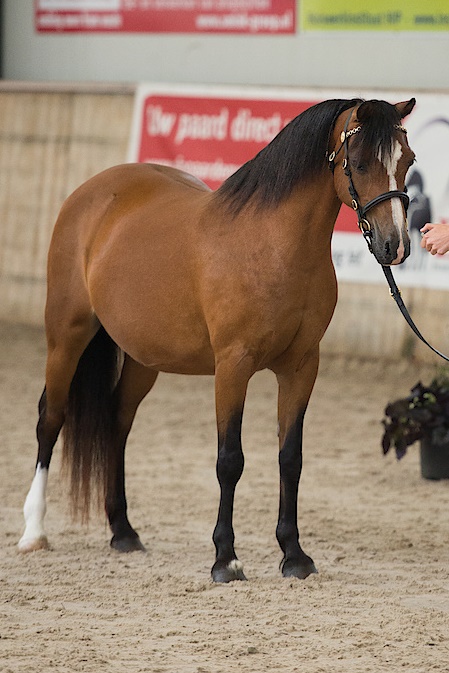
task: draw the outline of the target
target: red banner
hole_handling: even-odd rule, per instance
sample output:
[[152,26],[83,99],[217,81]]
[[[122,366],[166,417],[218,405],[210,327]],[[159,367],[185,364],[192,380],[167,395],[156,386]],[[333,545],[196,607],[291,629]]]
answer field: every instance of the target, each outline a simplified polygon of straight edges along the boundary
[[35,0],[35,24],[37,32],[104,32],[199,33],[291,34],[296,31],[296,0]]
[[[158,95],[148,95],[142,99],[135,122],[134,137],[134,147],[130,159],[135,161],[170,165],[192,174],[204,181],[213,189],[218,188],[223,181],[270,142],[290,120],[318,101],[314,100],[305,101],[267,100],[209,97]],[[355,231],[356,227],[354,213],[344,206],[335,227],[340,230]]]

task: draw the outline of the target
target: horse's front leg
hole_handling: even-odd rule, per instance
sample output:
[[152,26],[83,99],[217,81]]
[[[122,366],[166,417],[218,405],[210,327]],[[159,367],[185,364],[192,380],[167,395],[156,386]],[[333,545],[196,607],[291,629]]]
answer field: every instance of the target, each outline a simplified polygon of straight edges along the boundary
[[235,489],[243,471],[244,461],[241,440],[242,417],[248,382],[253,372],[246,362],[227,361],[216,366],[215,381],[217,426],[218,434],[218,455],[216,467],[217,476],[220,487],[220,501],[217,521],[213,535],[213,539],[216,550],[216,559],[212,569],[212,579],[216,582],[229,582],[235,580],[246,580],[242,564],[238,561],[234,547],[233,512]]
[[276,535],[284,555],[281,566],[283,576],[304,579],[310,574],[317,572],[313,560],[304,553],[299,543],[299,536],[297,520],[298,490],[302,467],[302,445],[304,416],[318,370],[318,350],[308,355],[299,368],[291,367],[288,371],[276,372],[279,385],[279,443],[280,493],[279,516]]

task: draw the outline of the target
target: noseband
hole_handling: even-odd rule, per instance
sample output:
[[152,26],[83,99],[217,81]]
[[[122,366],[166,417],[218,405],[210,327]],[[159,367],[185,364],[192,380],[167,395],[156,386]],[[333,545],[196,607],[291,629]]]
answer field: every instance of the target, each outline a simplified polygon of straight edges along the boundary
[[[352,114],[352,109],[347,118],[344,129],[340,135],[341,144],[339,148],[331,153],[328,158],[330,170],[334,173],[335,167],[334,161],[342,149],[344,150],[344,158],[342,164],[344,171],[349,183],[348,187],[352,200],[352,206],[357,214],[358,222],[358,226],[366,241],[370,252],[372,252],[372,236],[371,225],[366,216],[367,212],[379,204],[385,201],[396,197],[401,199],[406,213],[409,205],[409,197],[405,191],[397,190],[392,190],[378,195],[363,206],[361,205],[359,197],[353,182],[349,159],[349,138],[359,132],[363,127],[359,126],[347,131]],[[396,123],[393,127],[405,133],[407,129]]]

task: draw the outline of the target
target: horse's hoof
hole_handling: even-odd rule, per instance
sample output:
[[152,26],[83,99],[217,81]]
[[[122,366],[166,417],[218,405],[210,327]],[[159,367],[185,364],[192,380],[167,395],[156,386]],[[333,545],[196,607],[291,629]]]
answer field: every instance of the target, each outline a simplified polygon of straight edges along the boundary
[[127,537],[121,538],[117,538],[114,536],[110,542],[110,546],[117,551],[121,553],[128,553],[138,551],[143,552],[147,552],[144,546],[141,542],[138,536]]
[[46,536],[41,536],[37,538],[22,538],[18,543],[18,548],[19,552],[23,553],[27,553],[35,551],[44,550],[49,550],[49,545],[48,540]]
[[213,581],[216,583],[226,583],[237,580],[246,581],[246,576],[244,575],[242,562],[234,558],[232,561],[225,565],[221,562],[216,562],[213,567],[211,572]]
[[293,559],[283,559],[280,566],[283,577],[288,578],[295,577],[299,579],[306,579],[309,575],[318,573],[315,565],[313,561],[310,557],[305,557],[305,560]]

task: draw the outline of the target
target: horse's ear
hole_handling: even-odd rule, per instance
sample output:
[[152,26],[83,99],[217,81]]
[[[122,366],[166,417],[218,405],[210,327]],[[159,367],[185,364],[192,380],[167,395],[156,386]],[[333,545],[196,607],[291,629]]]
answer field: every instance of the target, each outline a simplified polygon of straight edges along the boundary
[[[376,106],[376,101],[363,101],[357,110],[357,120],[362,123],[367,121],[375,112]],[[410,99],[411,100],[398,103],[394,106],[399,115],[400,119],[402,119],[408,115],[414,108],[416,101],[415,97]]]
[[362,123],[367,121],[375,112],[375,105],[376,101],[363,101],[357,109],[357,121]]
[[414,107],[416,102],[416,98],[412,98],[408,101],[401,102],[396,104],[395,107],[401,119],[405,118],[406,116],[410,114]]

